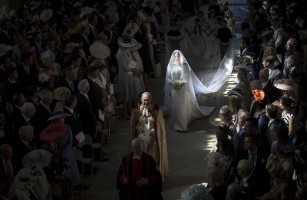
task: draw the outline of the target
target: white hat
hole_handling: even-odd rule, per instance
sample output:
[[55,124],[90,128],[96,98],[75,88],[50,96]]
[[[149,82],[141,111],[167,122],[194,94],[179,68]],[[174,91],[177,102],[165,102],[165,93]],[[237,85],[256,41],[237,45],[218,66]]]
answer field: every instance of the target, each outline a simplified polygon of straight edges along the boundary
[[48,152],[48,151],[41,149],[35,149],[37,150],[33,150],[26,154],[22,160],[22,163],[24,167],[29,168],[36,167],[37,169],[41,169],[47,166],[48,166],[51,161],[51,153]]
[[21,190],[28,190],[35,186],[36,183],[37,185],[38,178],[37,180],[37,176],[34,175],[29,168],[22,168],[24,169],[20,169],[14,179],[14,182],[17,188]]
[[286,80],[280,79],[278,81],[277,79],[274,83],[274,86],[279,89],[282,90],[289,91],[293,91],[295,87],[295,83],[289,79],[284,79]]
[[132,37],[138,32],[139,28],[139,26],[135,23],[133,23],[129,22],[126,26],[124,30],[122,35],[127,35],[131,37]]
[[136,46],[129,48],[129,49],[131,52],[136,51],[141,48],[142,48],[142,44],[138,42]]
[[51,50],[47,50],[43,52],[42,52],[40,56],[41,61],[44,65],[45,67],[50,65],[54,63],[55,56],[53,52]]
[[65,100],[65,98],[69,96],[71,93],[69,89],[70,88],[64,87],[58,87],[54,89],[53,92],[54,99],[57,100],[61,101]]
[[110,48],[107,46],[101,41],[95,41],[89,48],[89,50],[92,56],[99,59],[103,59],[107,58],[110,54]]
[[40,17],[41,20],[45,22],[49,20],[50,20],[53,15],[53,11],[51,9],[47,8],[48,9],[45,9],[41,12]]
[[123,36],[118,39],[118,44],[120,47],[129,48],[134,47],[136,46],[138,42],[134,39],[128,36],[124,36],[126,35]]
[[94,10],[94,9],[87,6],[86,7],[82,7],[81,9],[80,18],[81,18],[93,12]]

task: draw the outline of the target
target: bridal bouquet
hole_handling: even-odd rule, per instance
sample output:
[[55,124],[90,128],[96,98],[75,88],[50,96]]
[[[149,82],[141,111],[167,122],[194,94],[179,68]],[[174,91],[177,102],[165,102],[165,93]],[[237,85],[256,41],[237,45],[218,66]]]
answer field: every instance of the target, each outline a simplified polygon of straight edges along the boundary
[[185,83],[185,82],[180,80],[176,80],[171,83],[171,84],[174,89],[180,89]]

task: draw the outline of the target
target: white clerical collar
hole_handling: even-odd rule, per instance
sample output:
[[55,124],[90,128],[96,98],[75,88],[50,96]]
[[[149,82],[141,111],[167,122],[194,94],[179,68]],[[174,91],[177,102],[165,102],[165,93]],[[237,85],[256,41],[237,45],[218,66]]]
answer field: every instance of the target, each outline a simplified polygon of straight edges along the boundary
[[133,159],[136,159],[141,160],[142,153],[139,155],[133,155]]

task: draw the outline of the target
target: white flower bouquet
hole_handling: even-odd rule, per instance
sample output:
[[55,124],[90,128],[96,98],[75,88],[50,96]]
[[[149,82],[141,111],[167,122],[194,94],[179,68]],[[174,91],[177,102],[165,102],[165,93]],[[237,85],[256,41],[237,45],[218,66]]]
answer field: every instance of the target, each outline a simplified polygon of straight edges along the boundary
[[176,80],[171,83],[171,84],[174,89],[178,89],[182,88],[182,87],[185,83],[185,81],[180,80]]

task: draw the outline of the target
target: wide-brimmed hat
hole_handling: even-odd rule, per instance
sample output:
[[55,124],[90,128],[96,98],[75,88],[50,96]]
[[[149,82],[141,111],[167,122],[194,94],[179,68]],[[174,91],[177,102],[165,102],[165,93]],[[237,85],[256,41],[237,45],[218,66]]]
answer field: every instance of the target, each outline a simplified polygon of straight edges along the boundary
[[93,12],[94,10],[94,9],[87,6],[86,7],[82,7],[81,9],[80,18],[81,18]]
[[45,9],[41,12],[40,17],[41,20],[45,22],[51,19],[53,15],[53,13],[52,9],[46,8],[48,9]]
[[68,126],[64,124],[54,123],[49,125],[40,133],[39,138],[40,140],[45,141],[49,141],[58,139],[62,137],[66,134],[68,127]]
[[139,28],[139,26],[135,23],[133,23],[129,22],[126,26],[124,30],[122,35],[127,35],[131,37],[132,37],[138,32]]
[[58,87],[54,89],[53,92],[53,97],[55,100],[62,101],[71,94],[70,89],[66,87]]
[[38,180],[37,177],[38,176],[35,176],[29,168],[22,168],[24,169],[20,169],[14,179],[14,182],[17,188],[21,190],[28,190],[32,188],[36,185]]
[[138,42],[136,46],[129,48],[130,51],[136,51],[141,48],[142,48],[142,44]]
[[67,117],[72,115],[68,113],[64,113],[63,111],[57,110],[58,111],[54,111],[51,117],[48,118],[47,121],[55,120],[55,119]]
[[237,91],[233,90],[230,90],[227,94],[227,96],[236,96],[240,98],[241,99],[243,99],[242,95]]
[[107,58],[110,54],[110,48],[107,46],[101,41],[95,41],[89,48],[89,50],[92,56],[99,59],[103,59]]
[[280,80],[276,80],[274,83],[274,86],[279,89],[282,90],[289,91],[293,91],[295,87],[295,83],[289,79],[284,79],[286,80],[281,79]]
[[37,169],[41,169],[47,166],[48,166],[51,161],[51,153],[48,152],[48,151],[41,149],[35,149],[37,150],[33,150],[26,154],[22,160],[22,163],[24,167],[29,168],[35,167]]
[[121,37],[118,40],[118,44],[120,47],[129,48],[134,47],[136,46],[138,42],[134,39],[128,36],[125,35]]

